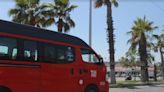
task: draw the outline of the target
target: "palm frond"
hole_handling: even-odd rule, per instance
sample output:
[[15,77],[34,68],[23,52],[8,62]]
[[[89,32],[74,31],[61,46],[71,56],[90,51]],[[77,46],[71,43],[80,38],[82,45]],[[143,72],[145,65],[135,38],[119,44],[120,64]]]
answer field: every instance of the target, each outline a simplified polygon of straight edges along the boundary
[[104,4],[104,0],[96,0],[95,3],[95,8],[99,8],[100,7]]
[[55,19],[54,18],[50,18],[46,20],[46,19],[41,20],[41,22],[43,25],[41,26],[46,27],[47,27],[55,23]]
[[79,6],[73,5],[71,6],[65,10],[67,11],[65,12],[70,12]]
[[146,54],[148,55],[147,60],[149,63],[153,63],[151,62],[155,61],[155,57],[150,53]]
[[157,35],[156,34],[152,35],[153,37],[153,38],[157,39],[161,38]]
[[130,31],[125,34],[130,35],[132,34],[132,31]]
[[64,31],[65,33],[69,32],[70,28],[70,26],[66,23],[64,23]]
[[118,7],[118,3],[117,0],[111,0],[111,3],[116,7]]
[[130,47],[133,51],[134,50],[137,48],[138,43],[132,42]]
[[163,39],[164,39],[164,32],[163,35],[162,33],[160,37]]
[[69,17],[67,17],[66,22],[68,22],[68,23],[70,27],[75,27],[75,24],[73,20]]
[[9,13],[9,16],[15,15],[19,13],[20,11],[21,10],[14,8],[16,9],[13,9],[9,10],[8,15]]

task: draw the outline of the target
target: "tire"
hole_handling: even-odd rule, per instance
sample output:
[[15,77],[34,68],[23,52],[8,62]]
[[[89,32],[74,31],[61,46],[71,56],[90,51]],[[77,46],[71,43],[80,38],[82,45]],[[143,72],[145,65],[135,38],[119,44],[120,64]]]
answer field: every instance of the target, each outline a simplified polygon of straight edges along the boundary
[[99,90],[97,86],[91,85],[92,86],[88,86],[85,90],[85,92],[99,92]]
[[0,87],[0,92],[12,92],[9,88],[5,87]]

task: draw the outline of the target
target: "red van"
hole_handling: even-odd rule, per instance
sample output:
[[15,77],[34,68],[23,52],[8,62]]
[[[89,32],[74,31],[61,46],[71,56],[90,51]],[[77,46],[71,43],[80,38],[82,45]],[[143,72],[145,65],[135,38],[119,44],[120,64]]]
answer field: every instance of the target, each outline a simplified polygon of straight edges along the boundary
[[85,42],[80,39],[76,37],[60,33],[54,32],[49,30],[37,28],[30,26],[14,23],[6,21],[0,20],[0,92],[109,92],[109,85],[105,78],[106,74],[106,68],[102,60]]

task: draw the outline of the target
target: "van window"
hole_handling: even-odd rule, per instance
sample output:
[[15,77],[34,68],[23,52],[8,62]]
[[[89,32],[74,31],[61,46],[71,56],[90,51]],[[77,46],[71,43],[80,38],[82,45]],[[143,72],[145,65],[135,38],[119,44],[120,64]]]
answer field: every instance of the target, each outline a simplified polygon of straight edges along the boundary
[[38,54],[37,47],[37,43],[32,41],[24,41],[24,60],[31,61],[37,61],[38,59]]
[[93,63],[99,63],[99,60],[95,53],[93,51],[85,49],[81,49],[81,52],[82,58],[84,62]]
[[14,61],[17,57],[17,52],[18,52],[17,48],[14,48],[12,54],[12,59],[14,59]]
[[15,60],[17,56],[17,40],[12,38],[2,37],[0,37],[0,59],[4,60],[2,59],[9,60]]
[[53,45],[46,45],[44,48],[44,61],[48,62],[55,63],[56,55],[55,49]]
[[1,44],[0,49],[0,54],[5,54],[3,55],[8,54],[8,47],[6,46],[2,46]]
[[63,63],[69,63],[75,60],[74,49],[72,47],[60,45],[56,45],[50,44],[52,45],[49,44],[47,45],[45,45],[44,48],[44,53],[43,51],[44,55],[44,61],[50,63],[60,63],[58,64]]
[[58,46],[57,49],[57,60],[62,61],[64,61],[66,63],[74,61],[75,57],[74,50],[72,47],[66,46]]

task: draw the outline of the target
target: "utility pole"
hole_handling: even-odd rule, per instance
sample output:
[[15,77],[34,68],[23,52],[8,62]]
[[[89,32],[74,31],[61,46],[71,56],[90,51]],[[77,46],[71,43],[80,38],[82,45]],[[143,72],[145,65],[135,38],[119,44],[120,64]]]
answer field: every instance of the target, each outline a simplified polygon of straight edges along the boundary
[[92,48],[92,0],[90,0],[89,9],[89,44]]

